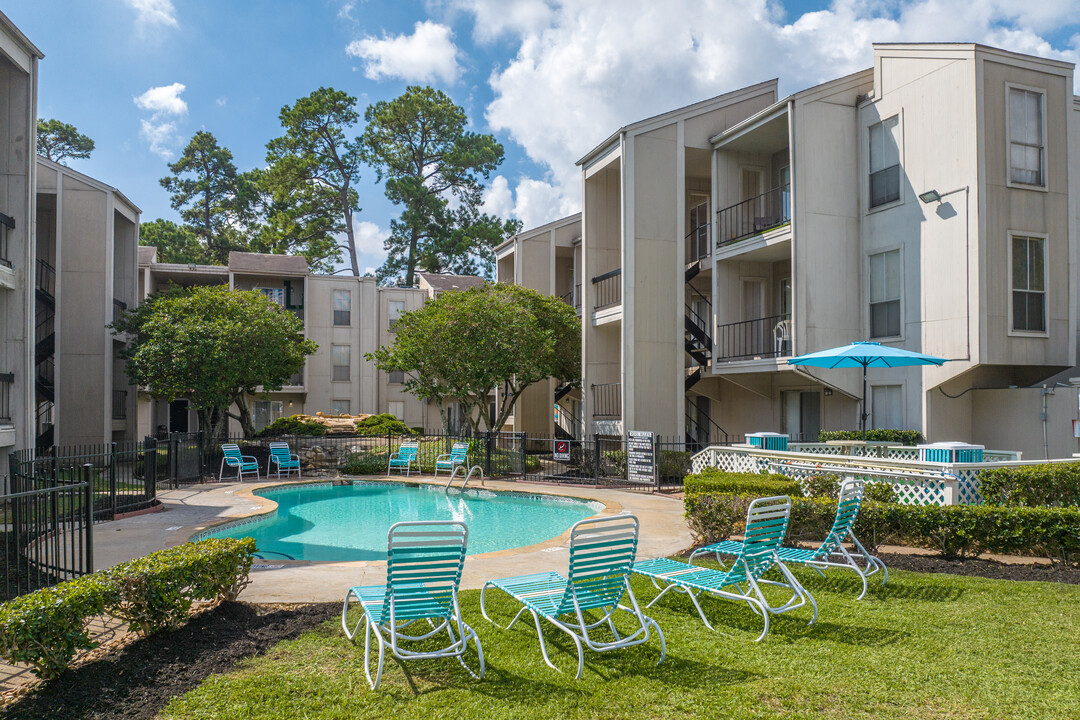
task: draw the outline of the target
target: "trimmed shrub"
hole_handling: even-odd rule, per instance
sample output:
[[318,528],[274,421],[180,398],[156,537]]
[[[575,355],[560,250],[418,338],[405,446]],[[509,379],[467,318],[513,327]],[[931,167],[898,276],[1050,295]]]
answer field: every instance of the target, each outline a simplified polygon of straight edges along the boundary
[[314,436],[321,436],[326,434],[326,427],[317,421],[304,419],[299,414],[287,417],[279,418],[262,429],[254,436],[258,438],[277,437],[287,435]]
[[[897,443],[910,446],[916,445],[924,442],[924,438],[920,431],[912,430],[886,429],[872,429],[867,431],[865,439],[868,441]],[[847,440],[863,440],[862,431],[854,430],[841,430],[839,431],[819,431],[818,442],[823,442]]]
[[1042,464],[986,470],[979,472],[980,492],[985,502],[994,505],[1017,506],[1080,506],[1080,463],[1046,463]]
[[782,475],[775,475],[748,473],[734,473],[708,467],[700,473],[686,476],[684,480],[684,490],[687,497],[711,493],[742,493],[751,494],[756,497],[781,495],[802,496],[802,489],[797,481]]
[[410,436],[415,434],[413,430],[402,421],[397,419],[393,414],[385,413],[377,415],[373,415],[356,422],[356,434],[363,436],[393,435],[400,436]]
[[342,473],[352,475],[367,475],[386,474],[387,470],[388,460],[385,453],[379,453],[372,450],[360,453],[352,453],[347,456],[340,469]]
[[864,495],[864,501],[869,501],[890,504],[896,503],[898,500],[895,490],[892,485],[886,482],[869,482],[865,484]]
[[839,476],[829,473],[817,474],[807,477],[804,482],[805,494],[811,497],[819,498],[836,499],[839,497]]

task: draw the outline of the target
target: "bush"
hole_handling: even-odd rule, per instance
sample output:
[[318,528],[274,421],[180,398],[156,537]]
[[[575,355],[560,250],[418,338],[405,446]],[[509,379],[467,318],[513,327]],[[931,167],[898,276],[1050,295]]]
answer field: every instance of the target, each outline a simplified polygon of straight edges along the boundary
[[[886,429],[872,429],[867,431],[865,439],[868,441],[897,443],[910,446],[916,445],[924,442],[924,438],[920,431],[912,430]],[[862,431],[852,430],[842,430],[840,431],[819,431],[818,442],[824,442],[846,440],[854,440],[858,441],[863,439]]]
[[802,489],[797,481],[782,475],[775,475],[748,473],[734,473],[708,467],[700,473],[686,476],[684,480],[684,490],[687,496],[714,493],[743,493],[757,497],[783,495],[802,496]]
[[379,453],[375,451],[365,451],[367,452],[349,454],[340,468],[342,473],[352,475],[386,475],[388,460],[385,453]]
[[34,674],[46,678],[55,678],[66,669],[78,650],[94,647],[87,630],[90,619],[102,613],[130,622],[135,630],[143,634],[174,625],[184,618],[195,600],[234,599],[247,583],[255,546],[253,538],[239,539],[215,539],[186,544],[118,565],[113,568],[32,592],[0,605],[0,655],[8,661],[31,664]]
[[1046,463],[1042,464],[986,470],[979,472],[980,492],[985,502],[994,505],[1019,506],[1080,506],[1080,463]]
[[265,427],[255,435],[256,438],[277,437],[286,435],[321,436],[326,434],[326,427],[317,421],[305,419],[300,414],[287,417],[279,418]]
[[839,496],[839,476],[829,473],[811,475],[804,480],[805,494],[811,497],[820,498],[824,498],[836,500]]
[[356,422],[356,434],[363,436],[377,436],[382,435],[411,436],[415,434],[413,430],[402,421],[397,419],[393,414],[385,413],[377,415],[373,415]]
[[887,504],[895,504],[898,500],[895,490],[892,485],[886,482],[869,482],[865,484],[864,495],[864,501],[869,501]]

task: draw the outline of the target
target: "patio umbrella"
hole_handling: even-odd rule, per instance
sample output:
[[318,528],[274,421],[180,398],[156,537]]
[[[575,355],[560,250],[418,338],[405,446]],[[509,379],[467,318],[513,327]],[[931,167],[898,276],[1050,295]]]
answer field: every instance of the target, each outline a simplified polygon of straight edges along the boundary
[[807,354],[788,359],[788,364],[827,368],[850,368],[861,367],[863,371],[863,392],[860,422],[864,441],[866,436],[866,397],[867,367],[882,368],[924,365],[942,365],[947,359],[883,345],[877,342],[855,342],[848,345]]

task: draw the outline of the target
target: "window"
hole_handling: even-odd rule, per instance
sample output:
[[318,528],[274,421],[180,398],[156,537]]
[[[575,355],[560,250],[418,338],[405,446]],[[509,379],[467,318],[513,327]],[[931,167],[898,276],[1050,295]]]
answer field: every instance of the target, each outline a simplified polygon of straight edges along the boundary
[[405,301],[392,300],[388,302],[388,317],[389,323],[388,327],[392,331],[397,321],[405,311]]
[[388,404],[388,412],[396,418],[400,420],[403,419],[405,411],[405,405],[404,401],[390,401]]
[[1013,236],[1011,249],[1012,329],[1016,331],[1041,333],[1046,331],[1045,303],[1045,238]]
[[881,385],[871,387],[871,398],[872,428],[877,429],[903,429],[902,385]]
[[350,400],[347,399],[343,400],[332,400],[332,411],[334,415],[351,415],[351,404]]
[[869,195],[871,208],[900,200],[900,162],[899,139],[899,116],[894,116],[869,127],[869,164],[870,180]]
[[282,416],[283,404],[281,401],[254,401],[252,409],[252,422],[253,426],[256,431],[261,430]]
[[349,326],[351,323],[351,292],[348,290],[333,290],[333,325],[338,326]]
[[901,335],[901,327],[900,250],[894,250],[870,255],[869,262],[870,333],[870,338],[896,337]]
[[280,306],[284,306],[284,288],[271,288],[259,287],[255,289],[262,293],[272,301]]
[[351,378],[351,347],[347,345],[332,345],[332,381],[349,381]]
[[1044,171],[1044,162],[1043,93],[1015,87],[1009,87],[1009,107],[1008,107],[1010,182],[1027,185],[1045,186]]
[[388,374],[389,376],[389,383],[394,384],[403,384],[405,380],[404,379],[404,371],[392,371]]

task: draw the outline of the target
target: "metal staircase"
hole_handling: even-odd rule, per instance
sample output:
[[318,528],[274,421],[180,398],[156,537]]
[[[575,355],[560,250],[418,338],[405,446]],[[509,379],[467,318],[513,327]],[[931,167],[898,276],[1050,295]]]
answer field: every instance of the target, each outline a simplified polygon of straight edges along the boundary
[[35,280],[35,370],[36,444],[37,448],[47,448],[53,445],[53,414],[55,406],[55,319],[56,315],[55,290],[55,270],[51,264],[42,259],[38,259]]
[[689,391],[701,378],[701,370],[707,367],[712,357],[712,338],[708,331],[709,325],[709,319],[712,315],[712,307],[710,301],[691,286],[688,286],[692,298],[697,297],[706,303],[708,317],[701,317],[689,303],[685,303],[684,330],[684,349],[693,361],[693,371],[687,375],[685,382],[685,391]]
[[686,440],[687,448],[693,452],[697,452],[712,444],[727,444],[731,442],[731,438],[727,432],[711,418],[705,399],[688,396],[687,401],[686,424]]

